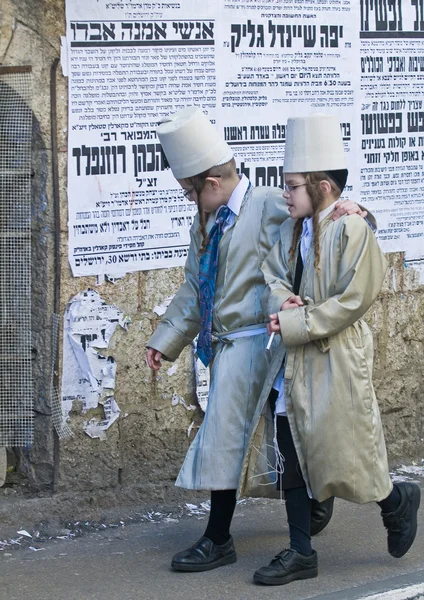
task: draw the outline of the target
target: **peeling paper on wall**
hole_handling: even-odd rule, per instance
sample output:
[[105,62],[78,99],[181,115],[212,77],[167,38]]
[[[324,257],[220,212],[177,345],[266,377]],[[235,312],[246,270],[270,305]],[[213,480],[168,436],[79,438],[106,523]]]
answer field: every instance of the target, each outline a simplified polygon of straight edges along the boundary
[[196,406],[191,404],[189,405],[186,403],[183,397],[174,392],[172,396],[171,402],[172,406],[176,406],[180,404],[189,411],[194,411],[196,410]]
[[120,280],[124,279],[125,275],[119,275],[121,274],[116,275],[110,274],[101,274],[96,276],[96,286],[99,286],[105,283],[110,283],[116,285]]
[[178,367],[178,364],[176,363],[174,363],[172,367],[167,370],[167,375],[170,376],[174,375],[177,371]]
[[210,372],[209,368],[204,366],[200,359],[197,358],[197,336],[193,342],[194,370],[195,370],[196,384],[196,394],[198,402],[203,412],[205,412],[207,407],[209,391],[210,387]]
[[174,296],[173,294],[172,296],[166,297],[164,301],[160,305],[156,305],[153,309],[153,312],[158,316],[162,316],[166,311],[168,307]]
[[94,434],[105,431],[119,416],[119,409],[113,396],[115,386],[116,362],[112,356],[105,356],[102,351],[106,350],[118,325],[126,330],[131,321],[114,305],[108,305],[95,290],[88,290],[78,294],[68,303],[64,317],[63,365],[62,384],[62,401],[63,417],[67,418],[75,400],[82,402],[82,411],[85,412],[102,404],[104,411],[104,419],[92,419],[84,424],[84,430],[92,437],[102,437]]
[[110,397],[105,400],[99,401],[103,406],[105,417],[103,420],[91,419],[85,422],[83,428],[86,434],[93,438],[105,439],[106,436],[105,431],[120,417],[120,410],[114,398],[115,397]]

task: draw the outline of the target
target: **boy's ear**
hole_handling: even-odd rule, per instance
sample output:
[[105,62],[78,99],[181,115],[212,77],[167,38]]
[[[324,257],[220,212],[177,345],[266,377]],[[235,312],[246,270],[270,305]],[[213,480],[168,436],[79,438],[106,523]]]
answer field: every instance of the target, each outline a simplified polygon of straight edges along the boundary
[[214,176],[210,176],[205,179],[205,180],[212,188],[215,192],[220,186],[220,183],[219,178],[213,177]]
[[321,188],[325,195],[328,195],[332,193],[332,187],[330,183],[326,180],[321,180],[319,184]]

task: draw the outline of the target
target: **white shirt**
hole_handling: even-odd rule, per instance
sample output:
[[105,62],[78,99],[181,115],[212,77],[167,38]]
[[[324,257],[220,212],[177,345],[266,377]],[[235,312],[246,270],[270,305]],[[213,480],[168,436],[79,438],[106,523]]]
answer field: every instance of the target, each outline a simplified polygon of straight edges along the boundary
[[[228,219],[223,228],[223,233],[233,225],[237,216],[239,215],[241,208],[242,203],[245,195],[249,186],[249,180],[244,174],[240,177],[240,181],[236,186],[231,195],[226,206],[232,211]],[[217,218],[222,207],[220,207],[217,212],[216,217]]]
[[[300,241],[300,247],[301,257],[304,264],[311,244],[313,240],[313,217],[308,218],[303,220],[303,224],[301,236]],[[334,210],[336,202],[335,202],[323,210],[319,214],[319,223],[326,217]]]
[[[313,217],[306,218],[303,221],[302,231],[300,239],[300,252],[303,263],[305,263],[307,255],[313,240]],[[274,381],[273,388],[279,392],[278,398],[276,404],[276,414],[281,415],[286,415],[286,410],[284,394],[284,375],[285,367],[283,366],[277,375]],[[320,211],[319,216],[319,223],[334,210],[336,202],[334,202],[324,210]]]

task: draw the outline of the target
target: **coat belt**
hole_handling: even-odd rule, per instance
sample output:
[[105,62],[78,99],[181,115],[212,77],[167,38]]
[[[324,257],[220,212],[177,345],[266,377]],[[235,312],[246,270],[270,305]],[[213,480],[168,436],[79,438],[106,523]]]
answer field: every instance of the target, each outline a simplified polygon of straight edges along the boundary
[[258,324],[240,327],[233,330],[222,332],[212,332],[212,342],[217,343],[221,343],[232,344],[234,339],[259,335],[263,334],[267,332],[266,324]]

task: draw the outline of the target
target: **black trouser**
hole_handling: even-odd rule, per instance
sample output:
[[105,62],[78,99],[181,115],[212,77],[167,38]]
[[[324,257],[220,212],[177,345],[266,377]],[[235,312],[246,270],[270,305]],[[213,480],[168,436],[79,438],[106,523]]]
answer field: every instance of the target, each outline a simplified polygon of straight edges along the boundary
[[[301,536],[310,539],[310,502],[301,472],[287,418],[277,416],[277,438],[280,452],[284,457],[284,472],[281,485],[281,477],[277,485],[278,489],[285,490],[286,505],[289,527],[299,532],[297,537]],[[217,544],[224,544],[230,538],[230,527],[236,504],[236,489],[232,490],[219,490],[211,492],[211,510],[208,524],[204,535]],[[279,393],[272,389],[269,399],[273,413],[275,409],[275,403]],[[299,550],[306,553],[304,544],[298,544]],[[304,511],[308,511],[308,517],[304,518]],[[305,495],[304,502],[301,501]]]
[[[305,555],[310,555],[312,551],[310,540],[311,503],[302,474],[287,416],[276,415],[276,434],[279,451],[283,458],[284,471],[278,474],[277,489],[284,491],[285,503],[290,536],[290,548]],[[272,414],[274,416],[278,392],[272,388],[268,398]]]
[[[287,490],[292,488],[303,487],[305,484],[300,467],[290,428],[288,418],[277,414],[277,440],[279,451],[284,459],[284,473],[278,474],[277,485],[277,490]],[[278,396],[278,392],[273,388],[269,395],[268,399],[272,414],[274,417],[276,403]]]

